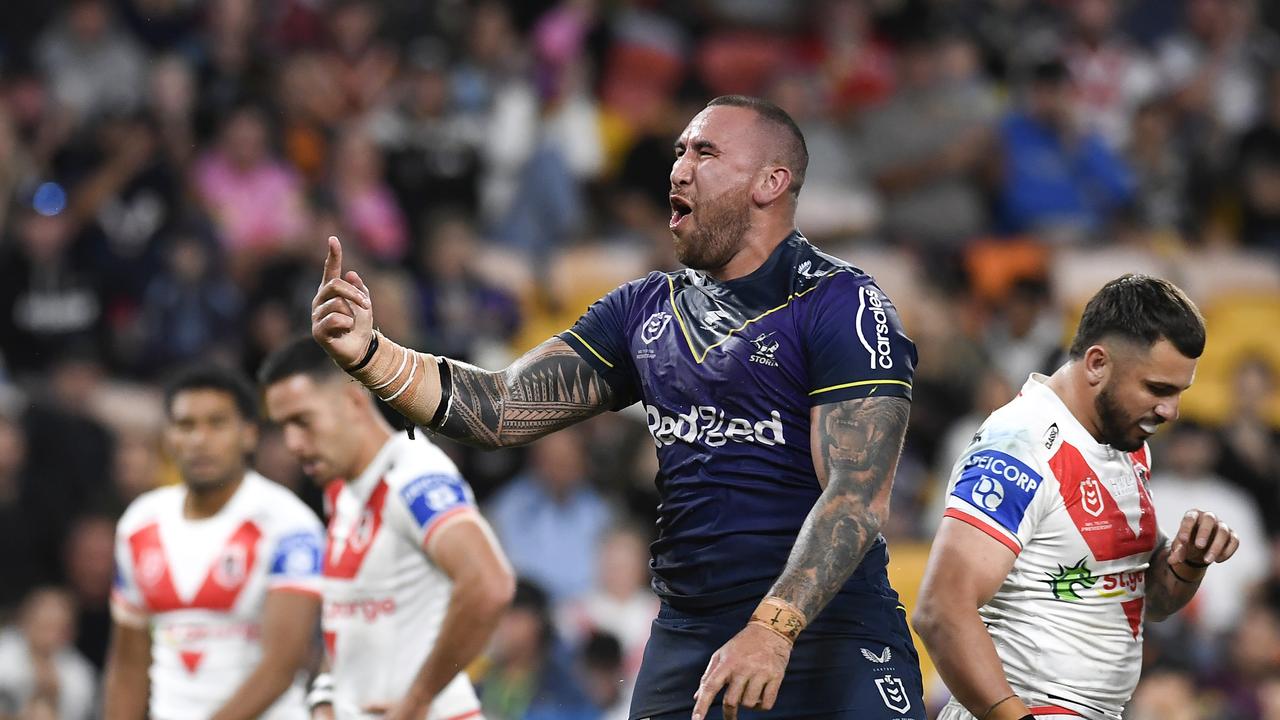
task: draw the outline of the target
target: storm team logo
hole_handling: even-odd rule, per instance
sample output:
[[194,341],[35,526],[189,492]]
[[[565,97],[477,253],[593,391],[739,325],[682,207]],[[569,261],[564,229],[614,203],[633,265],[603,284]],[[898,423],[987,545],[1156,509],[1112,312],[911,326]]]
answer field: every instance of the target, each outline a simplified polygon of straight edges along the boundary
[[671,320],[671,314],[661,311],[654,313],[647,319],[642,327],[641,336],[641,340],[646,344],[650,344],[663,335]]

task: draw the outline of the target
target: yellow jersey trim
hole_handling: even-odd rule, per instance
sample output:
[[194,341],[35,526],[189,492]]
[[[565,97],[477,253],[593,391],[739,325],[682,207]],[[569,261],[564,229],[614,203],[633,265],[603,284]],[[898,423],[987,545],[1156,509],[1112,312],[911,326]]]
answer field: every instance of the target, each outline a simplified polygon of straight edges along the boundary
[[609,368],[613,369],[615,366],[606,359],[593,347],[579,335],[571,329],[566,331],[580,342],[594,355]]
[[894,384],[903,386],[909,389],[912,387],[911,383],[905,381],[894,379],[889,379],[885,380],[869,380],[846,383],[830,386],[809,392],[809,396],[831,391],[853,387],[872,385]]
[[674,282],[671,275],[666,276],[669,287],[669,298],[671,306],[686,342],[692,353],[697,364],[702,364],[711,350],[724,344],[736,333],[741,331],[751,324],[773,313],[785,308],[794,300],[813,291],[820,285],[822,280],[842,271],[836,270],[820,278],[812,287],[799,293],[790,294],[785,302],[758,315],[745,321],[741,326],[732,329],[727,332],[724,338],[708,346],[699,357],[690,336],[685,322],[678,308],[674,294]]

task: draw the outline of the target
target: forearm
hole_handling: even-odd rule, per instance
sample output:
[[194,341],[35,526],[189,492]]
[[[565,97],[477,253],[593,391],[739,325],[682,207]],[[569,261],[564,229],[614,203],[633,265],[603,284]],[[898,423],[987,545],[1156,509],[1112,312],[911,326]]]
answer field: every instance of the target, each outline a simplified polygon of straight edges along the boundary
[[230,698],[212,715],[211,720],[252,720],[263,714],[289,687],[294,681],[298,663],[287,662],[278,658],[264,658]]
[[408,694],[410,700],[417,702],[429,701],[435,697],[482,652],[494,632],[506,606],[501,594],[481,588],[455,584],[440,631],[428,656],[414,679]]
[[821,407],[816,417],[815,464],[820,480],[825,479],[825,489],[804,522],[784,569],[769,594],[791,603],[811,622],[845,583],[878,536],[880,527],[888,511],[889,495],[906,427],[909,403],[899,398],[880,398],[855,404],[843,403]]
[[1196,568],[1181,562],[1170,564],[1169,559],[1169,547],[1166,543],[1153,556],[1145,578],[1145,610],[1147,618],[1153,621],[1163,621],[1187,605],[1195,594],[1207,568]]
[[508,447],[525,444],[605,410],[610,404],[609,388],[569,346],[557,339],[547,341],[502,371],[490,372],[462,362],[446,360],[448,377],[442,390],[441,368],[435,356],[406,349],[381,336],[378,348],[366,366],[350,373],[397,411],[417,424],[457,441],[484,448]]
[[148,716],[150,649],[150,636],[143,630],[116,624],[113,630],[104,680],[103,715],[104,720],[142,720]]
[[[1014,695],[993,642],[976,608],[935,601],[926,601],[917,612],[914,625],[942,679],[955,698],[977,718],[983,718],[999,702]],[[1017,718],[1029,713],[1020,698],[1013,698],[1000,703],[998,717]]]

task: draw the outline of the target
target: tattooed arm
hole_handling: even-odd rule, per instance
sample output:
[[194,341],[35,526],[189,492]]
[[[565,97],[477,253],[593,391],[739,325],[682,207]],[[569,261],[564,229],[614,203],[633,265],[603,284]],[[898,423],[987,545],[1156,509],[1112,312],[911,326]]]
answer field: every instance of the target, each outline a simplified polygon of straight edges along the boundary
[[821,405],[811,410],[811,443],[816,473],[823,490],[799,532],[786,566],[748,625],[712,656],[695,696],[693,720],[701,720],[722,688],[724,718],[735,720],[739,708],[773,709],[793,644],[805,621],[816,617],[857,567],[873,542],[888,512],[890,492],[907,425],[910,403],[904,398],[878,397],[848,400]]
[[870,397],[817,406],[812,411],[811,447],[817,477],[824,491],[806,519],[785,568],[768,595],[788,602],[812,621],[850,577],[877,536],[888,513],[891,488],[906,429],[910,406],[907,399],[891,397]]
[[1177,535],[1161,544],[1153,554],[1145,579],[1145,610],[1147,618],[1154,621],[1162,621],[1175,613],[1187,604],[1195,594],[1209,566],[1215,562],[1224,562],[1236,552],[1240,543],[1238,535],[1211,512],[1190,509],[1183,517]]

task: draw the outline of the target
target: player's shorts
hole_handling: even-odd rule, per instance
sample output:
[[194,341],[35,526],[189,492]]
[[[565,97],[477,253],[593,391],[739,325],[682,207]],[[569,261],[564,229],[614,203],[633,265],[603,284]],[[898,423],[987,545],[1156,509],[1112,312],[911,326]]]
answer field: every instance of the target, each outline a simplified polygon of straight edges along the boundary
[[[1034,706],[1030,708],[1036,720],[1079,720],[1084,716],[1069,709],[1055,706]],[[975,716],[969,712],[953,698],[942,710],[938,716],[937,720],[977,720]]]
[[[857,607],[839,600],[830,606],[801,634],[794,648],[774,708],[768,712],[739,710],[739,719],[922,720],[926,717],[918,655],[910,636],[904,609],[879,598]],[[694,705],[693,696],[712,654],[744,627],[758,602],[754,602],[708,611],[677,611],[664,603],[654,622],[633,693],[630,720],[688,720]],[[707,717],[711,720],[722,720],[720,697],[716,698]]]

